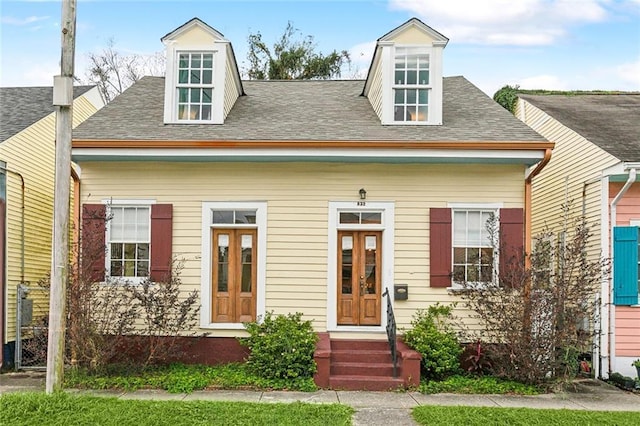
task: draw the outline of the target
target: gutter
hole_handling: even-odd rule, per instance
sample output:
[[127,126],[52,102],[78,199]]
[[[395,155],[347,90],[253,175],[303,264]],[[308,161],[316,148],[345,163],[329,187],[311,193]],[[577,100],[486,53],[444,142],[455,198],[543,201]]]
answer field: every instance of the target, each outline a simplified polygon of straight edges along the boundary
[[[614,371],[615,367],[615,309],[613,289],[613,276],[615,265],[614,261],[612,264],[611,275],[609,281],[609,308],[608,312],[609,324],[609,374]],[[617,219],[617,205],[629,188],[636,181],[637,170],[638,166],[634,164],[632,168],[629,169],[628,179],[618,193],[610,203],[610,243],[612,255],[611,256],[612,260],[614,253],[613,234]]]
[[[0,170],[13,174],[19,177],[21,181],[21,270],[20,283],[23,284],[25,276],[25,181],[23,176],[18,172],[5,168],[7,167],[0,166]],[[3,362],[3,354],[5,339],[5,321],[6,313],[4,310],[5,303],[6,283],[6,277],[1,281],[0,292],[0,368],[2,368]],[[0,226],[5,226],[6,222],[4,224],[0,224]],[[1,274],[5,274],[3,270]]]

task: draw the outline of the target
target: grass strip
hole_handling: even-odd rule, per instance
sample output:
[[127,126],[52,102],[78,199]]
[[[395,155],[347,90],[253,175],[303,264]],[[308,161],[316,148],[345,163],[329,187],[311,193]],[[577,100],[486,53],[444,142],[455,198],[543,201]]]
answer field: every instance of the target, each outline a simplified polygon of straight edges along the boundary
[[485,407],[443,406],[420,406],[413,409],[413,417],[421,425],[435,426],[440,425],[463,425],[467,426],[480,425],[487,425],[498,426],[503,425],[516,426],[520,425],[533,426],[565,425],[569,426],[580,425],[584,426],[591,425],[639,425],[640,414],[635,412],[591,411],[581,410],[553,409],[509,408]]
[[68,426],[81,425],[114,426],[137,425],[253,425],[350,425],[353,411],[350,407],[338,404],[278,403],[264,403],[197,401],[175,401],[121,400],[116,398],[73,395],[61,392],[50,395],[31,392],[29,393],[11,393],[0,396],[0,424],[16,426],[23,425],[63,425]]

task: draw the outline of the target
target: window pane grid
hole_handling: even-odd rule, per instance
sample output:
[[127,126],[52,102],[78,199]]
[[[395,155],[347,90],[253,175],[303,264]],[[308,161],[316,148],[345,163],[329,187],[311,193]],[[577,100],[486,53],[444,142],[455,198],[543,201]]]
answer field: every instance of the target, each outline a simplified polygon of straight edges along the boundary
[[178,103],[178,120],[211,120],[212,104],[213,53],[202,53],[190,52],[190,53],[179,53],[178,70],[177,95]]
[[495,211],[480,211],[476,210],[462,211],[458,210],[453,212],[453,281],[458,282],[489,282],[493,281],[494,270],[495,266],[494,251],[488,229],[486,224],[494,217]]
[[110,265],[110,275],[114,277],[145,277],[149,275],[150,243],[150,207],[128,207],[110,206],[111,219],[109,223],[110,229],[110,239],[109,243],[110,253],[109,257]]
[[395,53],[394,86],[393,92],[394,104],[394,120],[402,122],[424,122],[428,120],[428,103],[430,79],[429,62],[429,54],[419,49],[411,48],[397,48]]

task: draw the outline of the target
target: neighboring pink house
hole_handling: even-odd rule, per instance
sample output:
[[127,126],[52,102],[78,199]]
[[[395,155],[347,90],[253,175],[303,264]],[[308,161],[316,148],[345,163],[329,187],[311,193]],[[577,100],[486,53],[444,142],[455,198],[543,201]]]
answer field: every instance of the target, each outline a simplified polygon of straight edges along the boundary
[[596,94],[592,93],[537,95],[520,94],[515,115],[543,136],[556,142],[551,161],[534,182],[532,190],[532,230],[535,235],[547,223],[552,223],[558,215],[558,206],[564,203],[571,203],[575,214],[585,214],[594,235],[594,244],[590,251],[592,258],[599,256],[612,260],[612,272],[603,278],[600,297],[601,319],[596,325],[600,332],[600,339],[594,350],[594,367],[599,376],[606,376],[613,371],[635,377],[635,368],[630,365],[633,360],[640,358],[639,250],[640,200],[640,93]]

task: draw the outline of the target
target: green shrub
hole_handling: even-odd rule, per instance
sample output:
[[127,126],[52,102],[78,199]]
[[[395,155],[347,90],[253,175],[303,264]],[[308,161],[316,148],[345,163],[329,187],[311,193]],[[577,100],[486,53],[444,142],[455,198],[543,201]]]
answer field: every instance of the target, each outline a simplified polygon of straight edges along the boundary
[[272,313],[267,313],[261,322],[244,323],[244,325],[250,336],[238,339],[242,345],[250,348],[250,354],[247,361],[247,365],[254,374],[269,379],[287,379],[312,377],[316,370],[316,366],[313,356],[318,337],[314,332],[311,325],[311,321],[303,321],[301,313],[274,316]]
[[422,374],[427,379],[439,379],[460,371],[460,363],[459,358],[463,350],[454,331],[447,321],[452,319],[452,307],[436,304],[425,310],[418,310],[411,321],[412,328],[405,333],[404,340],[407,345],[422,355]]

